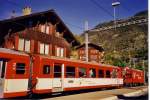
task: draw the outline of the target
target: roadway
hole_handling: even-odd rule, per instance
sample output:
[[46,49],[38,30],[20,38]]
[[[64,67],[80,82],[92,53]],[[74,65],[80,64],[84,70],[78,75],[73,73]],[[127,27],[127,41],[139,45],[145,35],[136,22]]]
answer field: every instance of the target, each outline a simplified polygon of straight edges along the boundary
[[[141,86],[137,87],[126,87],[118,89],[104,89],[90,90],[86,90],[69,92],[63,93],[51,94],[33,95],[33,97],[29,98],[32,99],[36,99],[53,100],[148,100],[148,86]],[[13,98],[16,99],[29,99],[28,97],[16,97],[18,98]]]
[[148,87],[146,86],[142,86],[140,87],[132,87],[117,89],[102,90],[81,92],[82,91],[78,92],[71,93],[59,94],[54,94],[48,97],[42,99],[49,100],[116,100],[120,99],[125,100],[142,100],[140,99],[144,100],[148,100]]

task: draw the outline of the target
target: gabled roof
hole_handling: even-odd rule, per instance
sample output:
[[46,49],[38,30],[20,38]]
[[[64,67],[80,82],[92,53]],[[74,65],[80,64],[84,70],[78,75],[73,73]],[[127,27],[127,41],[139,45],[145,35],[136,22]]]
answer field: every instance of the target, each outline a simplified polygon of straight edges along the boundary
[[[36,24],[40,22],[41,23],[49,22],[49,21],[53,23],[54,21],[58,21],[62,28],[65,29],[64,37],[68,42],[73,44],[73,46],[76,46],[80,44],[76,39],[73,34],[67,27],[61,19],[55,12],[52,8],[51,10],[35,13],[33,13],[29,15],[21,16],[9,19],[3,20],[0,21],[0,45],[3,41],[5,36],[9,33],[12,34],[10,33],[15,33],[21,31],[22,31],[26,28],[28,27],[32,27],[36,25]],[[32,26],[28,25],[31,24],[32,24]]]
[[[105,50],[102,48],[102,47],[97,45],[93,43],[88,43],[88,46],[91,47],[95,48],[95,49],[100,51],[101,52]],[[76,48],[77,49],[79,49],[85,47],[85,43],[81,45]]]

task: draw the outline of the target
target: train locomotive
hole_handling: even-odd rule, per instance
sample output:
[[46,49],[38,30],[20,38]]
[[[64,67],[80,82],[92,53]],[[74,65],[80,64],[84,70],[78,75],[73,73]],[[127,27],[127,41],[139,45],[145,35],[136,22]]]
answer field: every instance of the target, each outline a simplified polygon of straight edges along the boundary
[[120,87],[124,86],[125,85],[142,85],[144,82],[144,72],[139,70],[128,68],[129,67],[122,68],[115,66],[96,63],[86,62],[78,60],[73,60],[66,58],[51,57],[44,55],[35,54],[31,55],[26,53],[12,50],[3,48],[0,48],[0,98],[10,98],[15,97],[26,96],[29,94],[37,94],[54,93],[58,92],[71,91],[87,89],[101,88]]

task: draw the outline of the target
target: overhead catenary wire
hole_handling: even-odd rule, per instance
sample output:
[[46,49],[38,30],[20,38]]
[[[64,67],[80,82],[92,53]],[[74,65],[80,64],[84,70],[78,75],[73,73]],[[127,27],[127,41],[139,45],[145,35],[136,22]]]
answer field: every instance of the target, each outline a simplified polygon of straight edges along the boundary
[[8,3],[13,5],[20,9],[24,8],[23,7],[23,5],[21,5],[15,2],[8,0],[3,0],[6,1]]
[[102,6],[96,1],[94,0],[90,0],[91,2],[103,11],[109,15],[109,16],[114,17],[109,11]]
[[67,24],[79,29],[83,30],[85,29],[81,27],[67,22],[64,22]]

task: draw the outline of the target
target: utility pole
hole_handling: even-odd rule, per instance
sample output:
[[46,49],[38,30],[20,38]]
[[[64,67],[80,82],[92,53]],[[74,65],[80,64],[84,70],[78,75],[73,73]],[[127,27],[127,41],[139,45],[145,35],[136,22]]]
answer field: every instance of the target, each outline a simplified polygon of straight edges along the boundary
[[116,31],[116,7],[120,5],[120,2],[116,2],[116,1],[112,3],[112,5],[114,9],[114,27]]
[[135,63],[136,58],[132,58],[133,60],[133,68],[136,68],[136,61]]
[[87,34],[88,26],[88,21],[85,21],[85,52],[86,58],[86,62],[88,62],[88,32]]
[[131,68],[132,67],[131,62],[132,64],[131,55],[130,50],[129,52],[129,67]]
[[146,80],[145,77],[146,79],[145,74],[146,76],[145,69],[145,64],[143,59],[143,64],[144,76],[144,85],[146,84]]

